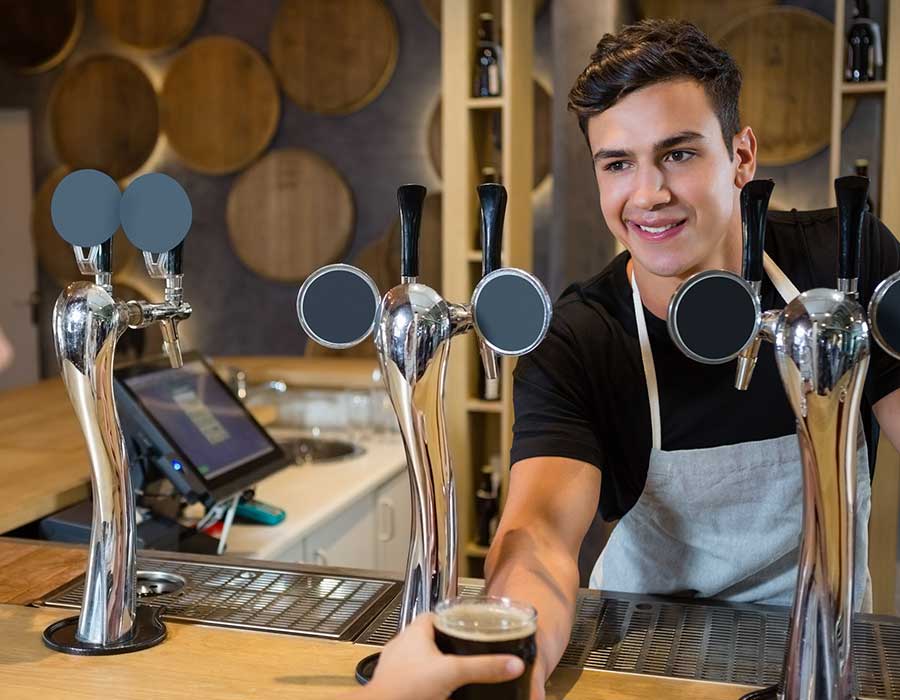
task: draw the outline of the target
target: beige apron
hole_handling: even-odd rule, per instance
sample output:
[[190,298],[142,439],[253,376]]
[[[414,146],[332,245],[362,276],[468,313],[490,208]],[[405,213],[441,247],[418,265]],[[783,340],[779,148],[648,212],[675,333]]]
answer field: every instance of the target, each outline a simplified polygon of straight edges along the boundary
[[[796,582],[802,512],[802,465],[797,435],[711,448],[673,451],[662,451],[658,386],[640,293],[632,274],[633,301],[650,405],[652,444],[646,483],[640,498],[616,526],[591,575],[590,587],[611,591],[694,596],[740,602],[791,605]],[[854,610],[871,610],[871,584],[868,574],[868,524],[871,494],[865,438],[861,436],[857,455],[856,548],[854,579]],[[800,293],[766,254],[764,268],[786,304]]]

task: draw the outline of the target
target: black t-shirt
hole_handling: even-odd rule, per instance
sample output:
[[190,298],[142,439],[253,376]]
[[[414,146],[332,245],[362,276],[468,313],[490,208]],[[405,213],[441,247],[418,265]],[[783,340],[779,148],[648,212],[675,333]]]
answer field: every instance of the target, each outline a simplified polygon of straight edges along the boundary
[[[622,517],[640,497],[646,481],[651,444],[649,404],[626,265],[629,258],[627,251],[614,259],[601,273],[586,282],[571,285],[557,301],[547,337],[535,351],[519,360],[514,376],[515,421],[510,463],[537,456],[560,456],[591,463],[602,470],[600,512],[607,521]],[[665,322],[644,309],[659,387],[663,451],[700,449],[785,436],[795,431],[795,420],[776,367],[772,344],[763,342],[749,391],[741,392],[734,388],[736,360],[722,365],[703,365],[685,357],[670,339]],[[765,250],[799,290],[836,287],[838,238],[836,209],[807,212],[769,212]],[[900,268],[900,245],[884,225],[868,214],[864,231],[859,289],[861,303],[866,307],[878,282]],[[862,408],[870,454],[875,452],[871,405],[900,387],[900,363],[885,354],[872,338],[871,355]],[[761,289],[762,309],[782,308],[786,305],[766,275]]]

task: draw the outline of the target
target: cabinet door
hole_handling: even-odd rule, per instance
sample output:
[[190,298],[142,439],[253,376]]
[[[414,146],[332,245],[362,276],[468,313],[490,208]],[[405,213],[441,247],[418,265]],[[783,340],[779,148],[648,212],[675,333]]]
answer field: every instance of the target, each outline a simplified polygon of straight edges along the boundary
[[405,469],[377,490],[375,503],[377,567],[380,570],[401,573],[405,572],[409,546],[411,512],[409,479],[407,471]]
[[308,563],[321,565],[372,569],[376,568],[375,538],[374,493],[361,498],[329,520],[306,537],[304,549],[304,560]]

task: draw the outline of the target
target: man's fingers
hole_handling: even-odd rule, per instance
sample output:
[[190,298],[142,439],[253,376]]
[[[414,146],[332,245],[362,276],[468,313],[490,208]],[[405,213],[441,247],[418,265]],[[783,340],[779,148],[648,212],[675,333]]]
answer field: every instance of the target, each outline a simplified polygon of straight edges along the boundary
[[520,676],[524,670],[524,663],[519,657],[508,655],[475,655],[471,656],[453,656],[455,673],[459,685],[474,683],[495,683],[511,680]]

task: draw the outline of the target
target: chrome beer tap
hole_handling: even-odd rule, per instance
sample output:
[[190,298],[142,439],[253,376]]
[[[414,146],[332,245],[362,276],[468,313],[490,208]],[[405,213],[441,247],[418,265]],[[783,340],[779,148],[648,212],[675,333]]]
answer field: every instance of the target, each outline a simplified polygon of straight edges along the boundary
[[[764,258],[765,213],[772,186],[771,181],[748,182],[741,194],[745,239],[743,278],[726,271],[706,271],[687,280],[676,293],[669,306],[669,331],[681,350],[696,360],[712,364],[738,358],[737,388],[747,389],[761,340],[773,341],[777,366],[795,417],[803,468],[803,510],[798,572],[781,690],[769,689],[769,696],[789,700],[848,700],[854,696],[851,657],[851,621],[853,609],[857,444],[860,402],[869,360],[869,322],[884,350],[900,359],[900,272],[893,275],[879,285],[866,313],[857,298],[861,243],[868,179],[850,175],[834,181],[839,211],[839,251],[837,289],[814,289],[801,293],[781,310],[761,312],[759,294]],[[727,337],[713,338],[709,319],[724,319]]]
[[[134,501],[126,448],[114,401],[113,369],[117,339],[129,328],[142,328],[157,322],[163,327],[167,354],[173,367],[181,367],[181,354],[176,324],[190,316],[192,308],[182,298],[181,256],[182,242],[191,222],[190,204],[180,185],[165,175],[149,174],[135,180],[122,196],[114,180],[97,171],[81,170],[66,176],[54,192],[52,204],[53,222],[60,235],[75,248],[75,256],[82,273],[94,275],[95,282],[74,281],[60,294],[53,311],[53,332],[61,374],[86,440],[91,463],[93,516],[81,615],[56,622],[44,631],[44,643],[54,650],[83,655],[114,654],[146,648],[164,640],[166,632],[157,608],[137,605]],[[166,301],[157,304],[144,301],[119,301],[112,296],[111,273],[112,236],[120,224],[131,242],[144,250],[149,275],[166,280]],[[162,224],[177,227],[160,236],[155,230]],[[155,254],[154,249],[175,242],[170,249]]]
[[544,286],[531,274],[521,270],[499,267],[507,192],[501,185],[487,184],[479,186],[483,248],[483,275],[468,305],[452,303],[418,280],[418,237],[425,187],[409,184],[398,189],[401,229],[401,283],[381,297],[372,279],[363,271],[341,263],[317,270],[300,288],[297,305],[301,325],[310,337],[327,347],[346,348],[364,340],[373,330],[383,378],[398,420],[407,458],[411,484],[412,519],[411,538],[399,625],[404,628],[418,613],[432,610],[439,601],[456,594],[458,552],[455,485],[444,412],[445,379],[451,339],[474,328],[478,335],[486,373],[497,373],[497,355],[522,355],[540,344],[548,329],[552,306]]

